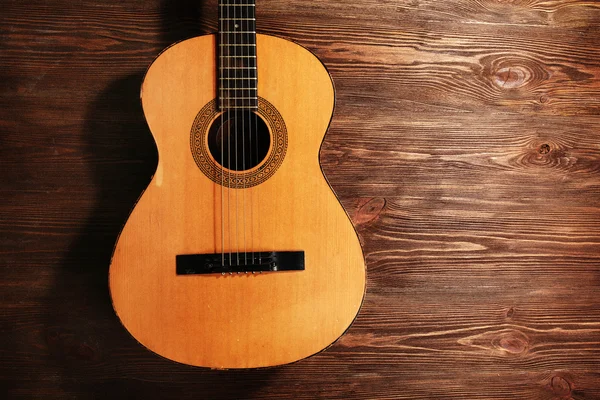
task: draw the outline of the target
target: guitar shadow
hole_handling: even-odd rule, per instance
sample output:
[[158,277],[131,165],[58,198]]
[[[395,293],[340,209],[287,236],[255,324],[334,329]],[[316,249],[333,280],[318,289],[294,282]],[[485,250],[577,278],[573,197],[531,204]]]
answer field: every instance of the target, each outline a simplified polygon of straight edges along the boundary
[[[47,366],[54,371],[61,393],[106,393],[106,398],[185,398],[190,397],[215,398],[247,398],[277,375],[277,370],[215,371],[175,363],[154,354],[135,341],[120,323],[113,310],[108,289],[108,271],[113,248],[119,233],[137,199],[149,183],[157,164],[158,153],[144,118],[139,98],[140,89],[146,66],[137,72],[114,81],[89,105],[83,134],[85,144],[84,152],[92,183],[82,187],[82,191],[95,192],[95,203],[88,220],[56,272],[56,279],[45,300],[49,311],[44,317],[44,339],[51,356]],[[195,0],[164,0],[162,7],[162,34],[158,44],[163,48],[181,40],[215,31],[217,25],[216,4],[203,4]],[[203,9],[214,8],[214,13],[206,13],[208,18],[204,18]]]

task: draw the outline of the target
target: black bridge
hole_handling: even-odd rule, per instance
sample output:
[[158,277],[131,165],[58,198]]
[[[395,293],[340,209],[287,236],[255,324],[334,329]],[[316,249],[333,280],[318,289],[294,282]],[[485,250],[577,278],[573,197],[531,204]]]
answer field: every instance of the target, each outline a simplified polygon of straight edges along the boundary
[[176,257],[176,275],[229,274],[254,273],[286,271],[300,271],[305,269],[305,258],[304,251],[266,252],[229,253],[178,255]]

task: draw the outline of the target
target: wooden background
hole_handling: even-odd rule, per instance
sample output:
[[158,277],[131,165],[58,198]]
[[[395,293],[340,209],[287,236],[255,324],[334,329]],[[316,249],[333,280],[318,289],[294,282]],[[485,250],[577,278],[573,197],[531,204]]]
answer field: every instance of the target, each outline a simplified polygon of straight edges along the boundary
[[212,371],[175,364],[146,351],[129,336],[112,312],[107,289],[108,263],[118,230],[154,170],[157,155],[137,99],[144,70],[162,48],[176,41],[216,30],[216,1],[138,0],[0,0],[0,156],[1,376],[0,397],[31,399],[498,399],[600,399],[600,2],[577,0],[258,0],[259,31],[291,39],[315,52],[329,68],[337,88],[337,109],[321,155],[325,172],[357,227],[368,263],[368,291],[361,313],[349,332],[328,351],[290,366],[256,371]]

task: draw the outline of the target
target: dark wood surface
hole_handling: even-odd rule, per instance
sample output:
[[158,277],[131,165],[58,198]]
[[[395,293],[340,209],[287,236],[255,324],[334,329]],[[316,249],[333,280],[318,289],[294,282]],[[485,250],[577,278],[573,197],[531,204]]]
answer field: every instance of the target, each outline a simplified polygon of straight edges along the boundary
[[217,1],[135,0],[108,1],[0,0],[0,143],[1,398],[65,399],[600,399],[600,2],[576,0],[370,0],[258,1],[258,31],[285,37],[311,49],[328,66],[337,87],[336,112],[321,155],[325,173],[357,226],[368,263],[368,286],[364,306],[349,332],[326,352],[289,366],[255,371],[212,371],[175,364],[148,352],[126,333],[113,313],[107,289],[108,263],[117,233],[156,165],[157,154],[139,106],[139,86],[146,67],[165,46],[182,39],[217,30]]

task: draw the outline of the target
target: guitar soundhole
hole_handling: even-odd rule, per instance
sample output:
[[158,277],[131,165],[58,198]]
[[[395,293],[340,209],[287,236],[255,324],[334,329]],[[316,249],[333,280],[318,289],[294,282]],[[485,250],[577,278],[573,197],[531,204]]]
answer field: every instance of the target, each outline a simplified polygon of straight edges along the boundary
[[269,130],[265,122],[255,113],[249,110],[231,110],[223,113],[214,120],[208,132],[208,146],[210,153],[214,159],[221,167],[234,171],[248,171],[258,166],[264,161],[268,154],[271,142]]
[[272,177],[278,170],[285,158],[288,144],[288,135],[285,122],[276,108],[266,100],[259,96],[257,110],[234,110],[222,113],[217,108],[216,98],[209,102],[200,110],[195,119],[190,134],[190,148],[195,162],[204,175],[217,184],[236,189],[246,189],[259,185]]

